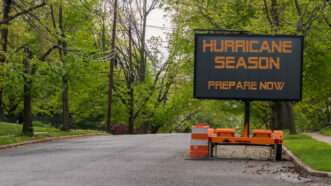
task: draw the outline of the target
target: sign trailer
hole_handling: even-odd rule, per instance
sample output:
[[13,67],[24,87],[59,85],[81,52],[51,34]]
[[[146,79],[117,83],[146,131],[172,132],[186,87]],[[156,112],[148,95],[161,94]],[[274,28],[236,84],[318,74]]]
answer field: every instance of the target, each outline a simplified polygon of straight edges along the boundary
[[279,145],[275,148],[281,149],[283,131],[257,130],[253,130],[253,136],[250,138],[249,126],[250,101],[256,100],[267,101],[299,101],[302,97],[302,77],[303,55],[303,36],[275,35],[263,35],[239,34],[219,32],[213,32],[209,33],[195,33],[195,53],[194,76],[194,98],[203,99],[228,99],[241,100],[245,102],[245,114],[244,129],[240,137],[235,137],[234,130],[231,138],[223,136],[225,131],[217,130],[211,140],[212,144],[254,144]]

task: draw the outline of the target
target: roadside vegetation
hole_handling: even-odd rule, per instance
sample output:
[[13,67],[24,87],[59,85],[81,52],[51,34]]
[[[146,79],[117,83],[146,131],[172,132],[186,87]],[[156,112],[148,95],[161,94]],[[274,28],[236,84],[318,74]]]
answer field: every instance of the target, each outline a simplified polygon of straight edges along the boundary
[[[224,1],[212,0],[139,0],[135,1],[129,0],[72,0],[36,1],[28,0],[12,1],[2,0],[0,4],[1,8],[0,17],[0,50],[0,120],[14,123],[18,122],[23,124],[22,133],[29,136],[33,135],[33,121],[42,121],[62,130],[67,131],[73,128],[102,129],[111,132],[114,125],[128,133],[149,133],[183,131],[189,131],[191,125],[200,122],[205,122],[215,127],[229,127],[238,128],[242,126],[243,103],[238,101],[202,100],[193,99],[194,34],[197,29],[222,29],[226,32],[241,31],[254,34],[280,34],[304,36],[303,95],[302,101],[297,103],[287,102],[253,102],[251,119],[255,128],[289,129],[291,135],[301,131],[317,130],[331,125],[331,85],[331,67],[328,63],[331,59],[330,1],[322,0],[283,0]],[[162,9],[171,21],[170,25],[156,27],[147,23],[156,9]],[[157,37],[150,37],[146,34],[153,29],[166,34],[168,39]],[[168,53],[164,54],[165,47]]]
[[331,145],[328,144],[323,142],[318,141],[314,139],[309,136],[302,134],[298,134],[296,135],[287,135],[284,142],[287,148],[306,164],[310,166],[311,168],[322,171],[331,171],[331,160],[330,156],[331,152]]
[[324,128],[320,130],[320,133],[323,135],[330,136],[331,138],[331,127],[327,127],[329,128]]
[[105,132],[94,130],[77,130],[63,131],[59,129],[55,128],[48,124],[44,124],[39,122],[38,123],[34,123],[34,127],[35,135],[32,137],[26,136],[21,133],[22,129],[22,125],[21,125],[10,123],[1,122],[0,125],[0,145],[4,145],[18,143],[32,140],[49,138],[50,137],[72,136],[81,135],[102,135],[106,134]]

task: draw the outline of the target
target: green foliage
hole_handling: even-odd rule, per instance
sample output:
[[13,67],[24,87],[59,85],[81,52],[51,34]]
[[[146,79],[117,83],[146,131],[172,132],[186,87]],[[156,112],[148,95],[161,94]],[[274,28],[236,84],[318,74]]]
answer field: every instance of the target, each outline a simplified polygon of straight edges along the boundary
[[79,135],[105,135],[106,133],[100,131],[90,130],[73,130],[69,132],[62,131],[58,129],[52,127],[48,124],[43,123],[39,122],[34,122],[34,128],[35,134],[33,137],[23,136],[21,133],[21,128],[22,126],[17,124],[11,123],[7,123],[1,122],[0,125],[0,145],[3,145],[17,143],[31,140],[42,139],[50,137],[70,136]]
[[328,128],[324,128],[320,130],[320,133],[327,136],[331,136],[331,129],[329,126]]
[[[298,130],[316,130],[328,125],[328,108],[331,90],[329,84],[331,81],[330,71],[331,67],[328,62],[331,60],[331,33],[329,26],[325,21],[325,15],[330,15],[330,6],[323,5],[323,1],[316,1],[316,3],[307,0],[299,2],[299,6],[305,10],[305,14],[300,17],[293,1],[278,1],[277,9],[280,11],[280,24],[277,32],[275,26],[270,23],[267,16],[263,1],[248,1],[244,0],[226,1],[210,1],[184,0],[180,1],[174,0],[167,0],[168,9],[177,10],[173,14],[173,22],[177,25],[175,34],[173,36],[172,44],[177,51],[176,55],[181,58],[177,62],[183,64],[181,71],[184,75],[192,76],[193,72],[193,41],[194,29],[219,29],[247,31],[251,33],[264,34],[286,34],[305,35],[303,96],[304,99],[299,103],[295,104],[294,113],[296,123]],[[253,127],[264,128],[270,127],[271,117],[270,103],[254,102],[252,110],[252,121]],[[219,105],[224,104],[225,106],[219,108],[220,112],[228,110],[227,115],[217,114],[224,121],[233,114],[237,121],[242,121],[241,117],[242,111],[238,113],[237,109],[231,109],[231,106],[226,106],[228,101],[219,101]],[[197,120],[201,121],[208,121],[213,123],[211,113],[209,107],[203,109],[201,112],[205,113]],[[305,24],[301,30],[299,26],[300,20]],[[316,12],[318,7],[322,7],[320,12]],[[271,1],[267,1],[270,10]],[[233,121],[232,125],[237,125]]]
[[[238,101],[218,101],[193,99],[193,91],[194,29],[218,29],[239,30],[262,34],[304,34],[305,38],[303,100],[294,106],[296,125],[301,130],[316,130],[330,125],[329,113],[331,102],[331,75],[331,67],[328,63],[331,59],[331,30],[325,20],[331,20],[330,5],[313,15],[311,27],[305,32],[298,29],[300,17],[292,0],[280,1],[280,20],[279,31],[276,32],[269,22],[264,7],[263,1],[253,0],[227,0],[223,1],[215,0],[167,0],[162,2],[162,6],[171,17],[174,28],[173,32],[169,34],[169,56],[164,62],[160,58],[160,38],[151,38],[147,43],[149,51],[147,59],[146,78],[144,82],[138,81],[135,73],[135,79],[133,83],[135,127],[142,128],[147,125],[155,132],[188,131],[192,124],[205,122],[214,127],[226,127],[241,128],[243,121],[243,103]],[[52,25],[51,4],[56,10],[60,1],[48,1],[46,6],[33,11],[34,18],[17,18],[8,25],[9,33],[9,48],[5,54],[6,62],[0,70],[0,85],[4,92],[3,97],[3,102],[6,119],[15,122],[21,117],[23,108],[23,76],[32,79],[32,106],[34,120],[48,121],[58,128],[62,120],[62,78],[65,74],[69,79],[69,111],[75,127],[82,128],[103,128],[105,124],[108,96],[108,77],[110,50],[111,11],[105,10],[101,0],[80,0],[63,1],[63,16],[65,40],[69,51],[61,62],[58,47],[53,50],[43,60],[42,56],[51,48],[58,45],[61,38],[60,28]],[[113,123],[122,123],[127,124],[129,116],[127,73],[120,64],[115,65],[113,107]],[[251,122],[254,128],[269,128],[271,117],[270,104],[265,102],[253,102]],[[122,54],[118,54],[119,61],[124,63],[128,61],[127,55],[128,41],[126,30],[128,26],[124,20],[127,12],[122,6],[119,11],[123,20],[118,26],[117,47],[122,49]],[[299,4],[306,9],[301,21],[307,24],[315,8],[322,4],[321,0],[315,2],[304,0]],[[23,65],[24,53],[21,46],[30,47],[34,57],[29,61],[35,73],[23,75]],[[133,67],[138,66],[141,55],[137,47],[133,51]],[[56,21],[60,20],[57,9],[54,13]],[[166,64],[164,69],[157,77],[158,71]],[[104,23],[105,38],[101,37]],[[30,5],[34,1],[27,1]],[[104,41],[105,48],[101,47]]]

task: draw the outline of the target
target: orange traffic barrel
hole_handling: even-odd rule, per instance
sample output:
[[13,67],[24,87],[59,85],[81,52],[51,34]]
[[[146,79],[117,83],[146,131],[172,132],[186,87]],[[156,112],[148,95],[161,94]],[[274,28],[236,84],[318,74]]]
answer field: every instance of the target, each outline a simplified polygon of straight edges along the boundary
[[191,142],[190,147],[190,158],[193,159],[208,158],[209,153],[208,152],[208,136],[209,126],[206,124],[199,124],[192,126]]

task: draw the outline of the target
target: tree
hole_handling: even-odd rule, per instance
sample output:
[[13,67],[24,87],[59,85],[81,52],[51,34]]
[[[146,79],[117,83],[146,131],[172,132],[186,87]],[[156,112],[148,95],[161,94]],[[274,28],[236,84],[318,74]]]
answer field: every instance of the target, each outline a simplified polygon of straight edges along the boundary
[[109,65],[109,69],[108,92],[108,108],[106,126],[107,124],[107,131],[110,132],[111,132],[112,116],[112,108],[113,98],[114,70],[114,66],[116,62],[116,35],[117,17],[117,0],[114,1],[114,6],[113,10],[114,14],[113,15],[112,32],[111,51],[111,60]]
[[23,119],[23,123],[22,132],[24,135],[31,136],[33,135],[32,118],[32,97],[31,93],[32,83],[30,75],[31,73],[30,61],[32,58],[32,54],[31,50],[27,47],[24,47],[24,56],[25,54],[23,61],[24,71],[23,75],[24,73],[24,104]]
[[147,19],[150,13],[159,5],[160,1],[158,0],[149,0],[151,1],[143,0],[136,0],[136,6],[138,6],[138,10],[141,22],[140,27],[139,38],[140,36],[140,50],[139,48],[140,54],[139,71],[138,76],[139,74],[139,79],[140,81],[144,81],[145,80],[146,72],[146,29]]
[[[297,1],[293,0],[283,1],[272,0],[256,1],[246,1],[242,0],[234,1],[181,1],[169,0],[167,2],[169,9],[174,10],[173,20],[177,28],[186,28],[184,29],[177,29],[176,32],[181,35],[178,39],[183,50],[176,55],[182,58],[182,62],[187,61],[192,61],[192,52],[193,30],[198,28],[236,30],[247,31],[252,33],[279,34],[296,34],[305,36],[305,48],[309,47],[309,50],[305,49],[304,78],[304,99],[301,103],[279,102],[271,104],[271,110],[274,112],[265,112],[265,108],[264,103],[255,103],[258,105],[254,109],[259,109],[255,112],[253,109],[253,120],[257,117],[263,117],[264,126],[269,126],[280,129],[289,128],[291,133],[295,133],[297,127],[293,122],[299,120],[299,127],[308,127],[301,124],[303,117],[314,118],[321,118],[315,114],[319,111],[313,109],[308,117],[307,107],[313,103],[316,107],[322,109],[317,105],[325,105],[325,99],[321,102],[317,95],[327,95],[323,93],[325,88],[325,93],[328,86],[323,86],[319,84],[321,88],[317,88],[314,82],[317,78],[321,83],[330,79],[324,76],[330,68],[322,62],[328,59],[327,49],[324,47],[327,42],[328,34],[324,32],[329,25],[325,17],[328,17],[330,11],[328,8],[330,4],[328,1]],[[316,126],[320,121],[314,119],[315,123],[310,125]],[[327,109],[323,109],[325,113],[327,119]],[[188,74],[192,73],[192,69],[189,68]],[[321,56],[319,59],[315,56]],[[314,95],[310,91],[315,92]],[[301,110],[305,107],[305,111]],[[313,56],[314,59],[309,59]]]
[[[8,38],[9,32],[8,28],[10,23],[16,19],[29,13],[33,11],[46,5],[46,3],[44,0],[37,4],[30,7],[26,9],[23,9],[19,12],[13,15],[10,15],[14,5],[18,6],[18,4],[11,0],[3,0],[2,3],[2,11],[3,9],[2,15],[2,19],[0,20],[1,30],[0,28],[1,36],[1,47],[2,51],[0,54],[0,63],[1,69],[5,69],[3,68],[5,61],[6,63],[6,54],[8,51]],[[3,119],[4,115],[3,102],[3,87],[0,82],[0,119]]]
[[[296,34],[302,35],[306,36],[308,31],[312,28],[313,22],[317,19],[321,19],[320,11],[324,12],[323,11],[327,5],[327,1],[323,1],[315,6],[310,12],[307,4],[305,8],[304,6],[305,12],[303,15],[301,4],[296,0],[294,0],[295,8],[297,13],[296,28],[295,30]],[[293,104],[289,102],[281,102],[277,103],[275,102],[272,106],[272,125],[273,129],[278,129],[289,128],[290,134],[295,134],[296,132],[293,113]],[[281,18],[280,11],[281,7],[285,7],[285,5],[282,5],[280,1],[275,0],[271,0],[271,6],[270,11],[268,4],[266,0],[264,0],[264,7],[266,14],[268,20],[272,30],[273,34],[281,34],[282,31],[281,26]]]

